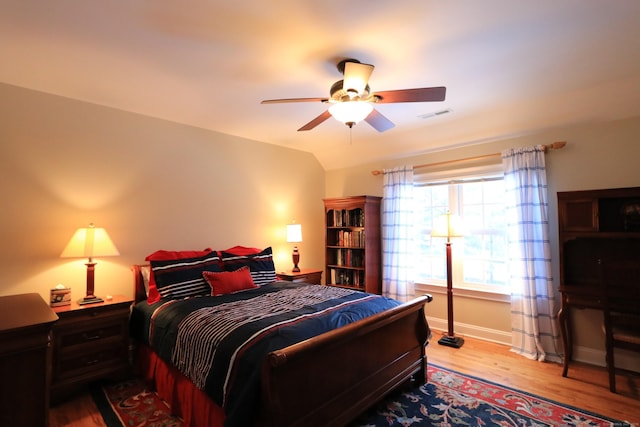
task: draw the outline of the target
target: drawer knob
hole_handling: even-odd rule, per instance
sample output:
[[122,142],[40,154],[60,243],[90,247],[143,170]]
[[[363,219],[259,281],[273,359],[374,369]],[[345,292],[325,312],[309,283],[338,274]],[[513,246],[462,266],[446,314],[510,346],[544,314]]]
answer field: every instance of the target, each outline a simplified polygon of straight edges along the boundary
[[87,341],[100,339],[102,337],[103,333],[103,332],[101,329],[97,334],[93,335],[88,335],[87,333],[83,333],[82,335],[84,339],[85,340]]
[[93,365],[99,362],[101,360],[97,359],[91,359],[93,360],[88,360],[85,362],[85,366],[88,366]]

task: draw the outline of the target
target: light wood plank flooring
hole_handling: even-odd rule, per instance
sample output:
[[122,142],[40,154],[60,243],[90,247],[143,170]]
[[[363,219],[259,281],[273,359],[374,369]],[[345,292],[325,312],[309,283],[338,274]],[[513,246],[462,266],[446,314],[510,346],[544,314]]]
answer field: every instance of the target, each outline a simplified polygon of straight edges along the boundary
[[[631,422],[640,426],[640,377],[626,378],[622,376],[617,377],[619,394],[609,393],[607,372],[603,368],[577,363],[571,363],[568,379],[561,376],[562,366],[555,364],[532,361],[510,352],[509,347],[481,340],[466,338],[464,346],[458,349],[437,345],[438,333],[434,331],[434,339],[427,349],[429,362],[464,373],[472,375],[560,402],[614,418]],[[89,394],[81,394],[73,399],[52,408],[50,412],[50,427],[74,427],[105,426]]]

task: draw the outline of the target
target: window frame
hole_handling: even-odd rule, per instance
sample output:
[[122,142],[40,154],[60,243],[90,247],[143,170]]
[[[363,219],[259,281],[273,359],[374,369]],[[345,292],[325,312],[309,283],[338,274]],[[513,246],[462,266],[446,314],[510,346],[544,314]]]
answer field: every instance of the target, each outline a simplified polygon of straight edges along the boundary
[[[493,179],[502,179],[504,172],[501,163],[491,163],[482,165],[452,169],[447,169],[418,173],[414,173],[414,186],[463,184],[465,182],[479,181]],[[462,263],[455,261],[462,256],[461,246],[456,244],[459,239],[455,237],[452,241],[453,259],[453,280],[457,295],[466,296],[474,298],[502,301],[509,301],[510,291],[508,286],[492,285],[481,285],[463,282]],[[429,283],[423,283],[416,279],[415,285],[417,290],[433,293],[442,293],[446,287],[446,280],[429,280]],[[457,205],[461,199],[457,196],[454,200],[454,206],[449,206],[453,214],[459,212]],[[449,202],[453,199],[450,195]]]

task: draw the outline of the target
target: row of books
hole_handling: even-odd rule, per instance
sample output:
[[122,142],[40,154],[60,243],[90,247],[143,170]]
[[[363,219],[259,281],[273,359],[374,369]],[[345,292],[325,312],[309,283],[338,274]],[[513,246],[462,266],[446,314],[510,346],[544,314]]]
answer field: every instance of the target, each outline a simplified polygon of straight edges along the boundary
[[364,267],[364,254],[361,250],[343,249],[335,249],[335,265],[353,267]]
[[365,231],[361,230],[349,231],[341,230],[336,233],[337,237],[336,242],[337,246],[354,247],[365,248]]
[[364,279],[364,271],[344,270],[332,268],[330,270],[330,276],[331,284],[345,285],[349,286],[360,287],[364,287],[365,282]]
[[328,212],[327,217],[327,225],[330,226],[341,227],[345,226],[350,227],[364,227],[364,212],[360,207],[355,209],[349,210],[344,209],[342,210],[332,210]]

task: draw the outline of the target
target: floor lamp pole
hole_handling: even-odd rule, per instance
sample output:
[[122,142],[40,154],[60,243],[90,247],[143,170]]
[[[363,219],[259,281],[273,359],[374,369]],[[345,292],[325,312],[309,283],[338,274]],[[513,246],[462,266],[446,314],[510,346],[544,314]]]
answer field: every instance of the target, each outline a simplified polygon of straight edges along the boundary
[[447,281],[447,300],[448,322],[448,328],[447,335],[443,336],[438,342],[439,344],[452,347],[459,348],[464,344],[463,338],[454,336],[453,317],[453,297],[452,274],[452,258],[451,241],[446,241],[446,259]]

